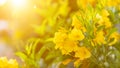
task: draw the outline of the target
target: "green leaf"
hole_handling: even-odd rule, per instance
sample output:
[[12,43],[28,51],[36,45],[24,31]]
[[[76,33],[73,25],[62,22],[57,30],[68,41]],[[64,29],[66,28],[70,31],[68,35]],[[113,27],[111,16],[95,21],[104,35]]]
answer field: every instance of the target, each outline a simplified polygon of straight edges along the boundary
[[36,55],[37,59],[40,59],[46,50],[47,48],[44,46],[43,46]]
[[40,25],[32,25],[33,29],[34,27],[35,32],[41,35],[43,35],[44,34],[46,29],[47,19],[46,19],[40,23],[42,24]]
[[45,60],[49,60],[58,56],[54,53],[56,52],[51,51],[53,52],[49,52],[45,59]]
[[25,53],[19,52],[14,53],[22,59],[22,61],[26,61],[28,59],[27,56],[28,55],[23,54]]
[[44,41],[46,42],[52,42],[53,40],[53,38],[49,38]]
[[36,49],[37,44],[40,42],[40,39],[36,39],[34,42],[33,47],[32,45],[32,50],[31,57],[34,58]]
[[27,53],[28,56],[31,52],[33,43],[34,42],[29,42],[25,45],[25,49]]

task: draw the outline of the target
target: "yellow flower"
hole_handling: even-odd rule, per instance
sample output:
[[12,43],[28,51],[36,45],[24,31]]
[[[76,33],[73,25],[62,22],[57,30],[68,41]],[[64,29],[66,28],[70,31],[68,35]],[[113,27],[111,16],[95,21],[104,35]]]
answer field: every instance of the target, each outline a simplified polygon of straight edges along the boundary
[[120,4],[120,0],[113,0],[115,1],[111,0],[107,0],[107,6],[111,6],[109,7],[113,6],[116,7]]
[[74,26],[76,28],[80,28],[81,27],[81,23],[76,16],[75,14],[72,18],[72,26]]
[[95,6],[95,5],[97,1],[95,0],[77,0],[77,2],[78,6],[82,8],[82,9],[86,9],[87,5],[89,4],[93,6]]
[[58,30],[60,31],[55,33],[55,37],[54,37],[53,41],[55,44],[64,42],[67,38],[67,36],[66,32],[62,29],[60,30]]
[[68,35],[64,29],[60,30],[58,31],[60,32],[56,32],[55,35],[53,42],[56,44],[55,47],[55,49],[60,49],[63,55],[64,54],[69,54],[71,52],[75,51],[77,48],[77,41],[74,41],[68,38]]
[[75,57],[77,57],[81,60],[83,60],[88,58],[92,55],[91,54],[87,48],[85,47],[79,47],[77,51],[75,53]]
[[11,59],[8,61],[6,57],[1,57],[0,60],[0,68],[18,68],[18,64],[16,60],[12,59]]
[[72,19],[72,26],[75,28],[80,29],[84,32],[86,32],[86,28],[85,28],[77,17],[77,14],[73,16]]
[[[63,45],[60,46],[63,48],[60,49],[63,55],[66,54],[66,55],[77,50],[78,46],[77,47],[77,42],[75,41],[68,40],[64,42]],[[56,46],[57,46],[57,45],[56,44]]]
[[97,16],[96,17],[98,20],[97,25],[100,26],[105,26],[105,28],[109,28],[113,26],[112,25],[108,17],[109,15],[108,11],[104,9],[103,9],[100,16],[100,14],[95,15]]
[[10,66],[10,68],[18,68],[18,64],[16,60],[14,59],[10,59],[8,62],[8,63]]
[[6,57],[1,57],[0,60],[0,68],[7,68],[8,64],[8,62]]
[[[109,40],[110,42],[109,45],[112,45],[116,43],[120,38],[118,33],[116,32],[115,32],[111,34],[109,38]],[[112,39],[114,40],[110,41]]]
[[67,39],[68,37],[65,29],[63,28],[62,28],[57,32],[55,34],[55,38],[54,36],[53,42],[56,44],[55,49],[59,49],[57,48],[62,49],[64,44],[64,43]]
[[80,41],[84,39],[85,37],[81,30],[77,29],[78,28],[73,28],[70,34],[69,33],[69,38],[72,40],[76,40],[74,41],[79,40]]
[[102,43],[105,44],[106,43],[104,35],[104,32],[103,31],[99,31],[95,36],[96,37],[92,40],[96,43],[97,43],[101,45]]
[[104,18],[104,22],[105,28],[109,28],[113,26],[112,25],[109,19],[110,18]]
[[110,18],[104,17],[103,17],[98,21],[99,25],[100,26],[104,25],[106,29],[107,28],[110,28],[112,25],[109,19]]
[[109,12],[107,10],[103,9],[101,14],[104,18],[105,17],[109,16]]

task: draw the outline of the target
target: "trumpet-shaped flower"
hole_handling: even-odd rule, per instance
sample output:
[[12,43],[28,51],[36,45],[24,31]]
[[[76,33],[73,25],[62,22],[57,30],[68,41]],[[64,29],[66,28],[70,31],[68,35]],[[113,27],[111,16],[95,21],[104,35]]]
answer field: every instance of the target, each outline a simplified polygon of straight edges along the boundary
[[98,26],[105,26],[105,28],[109,28],[112,27],[112,24],[108,17],[109,15],[108,11],[104,9],[103,9],[100,16],[100,14],[99,14],[96,15],[97,20],[98,18],[98,23],[97,21]]
[[69,33],[69,38],[72,40],[79,40],[80,41],[84,39],[85,37],[81,30],[79,29],[73,28],[70,34]]
[[60,31],[55,33],[54,41],[52,41],[56,44],[55,49],[60,49],[63,55],[64,54],[69,54],[71,52],[75,51],[77,48],[77,41],[70,40],[68,37],[68,35],[64,30],[60,30]]
[[81,60],[83,60],[89,58],[91,55],[90,51],[85,47],[79,47],[77,51],[75,53],[75,57],[77,57]]
[[[66,40],[63,44],[61,49],[60,49],[62,53],[62,54],[66,54],[66,55],[71,53],[72,52],[76,51],[78,47],[77,44],[77,42],[69,40],[67,42]],[[56,44],[56,46],[57,46],[57,45]]]
[[[113,45],[114,44],[120,39],[120,35],[116,32],[115,32],[111,34],[109,38],[110,43],[109,44],[109,45]],[[112,39],[114,40],[110,41]]]
[[80,29],[84,32],[86,32],[86,28],[85,28],[75,14],[72,18],[72,26],[75,28]]
[[104,35],[104,32],[103,31],[99,31],[95,36],[96,37],[92,40],[96,43],[99,44],[105,44],[106,43]]
[[67,34],[64,29],[60,29],[62,30],[59,30],[59,32],[57,32],[56,31],[55,36],[53,41],[55,44],[64,42],[67,38]]
[[0,68],[18,68],[18,64],[16,60],[12,59],[11,59],[8,61],[6,57],[1,57],[0,60]]

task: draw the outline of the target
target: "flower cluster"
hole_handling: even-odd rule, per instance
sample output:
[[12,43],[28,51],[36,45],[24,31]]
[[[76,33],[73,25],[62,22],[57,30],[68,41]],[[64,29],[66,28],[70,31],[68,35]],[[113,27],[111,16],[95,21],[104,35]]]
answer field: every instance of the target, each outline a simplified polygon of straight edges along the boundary
[[[67,31],[66,29],[62,28],[57,32],[55,33],[54,42],[56,44],[55,48],[58,49],[60,49],[63,55],[71,55],[76,58],[78,58],[79,61],[80,59],[80,61],[88,58],[92,55],[91,54],[88,48],[84,46],[81,44],[80,45],[80,41],[82,44],[83,39],[84,41],[85,35],[84,34],[86,31],[85,27],[83,26],[77,18],[76,16],[73,16],[72,26],[73,28]],[[70,53],[74,53],[74,55],[73,55]]]
[[[77,66],[80,61],[82,61],[86,59],[91,57],[92,55],[93,49],[90,47],[103,46],[108,46],[108,47],[115,44],[119,41],[120,37],[120,35],[117,31],[116,28],[110,19],[110,15],[109,11],[105,8],[106,7],[100,8],[100,11],[96,9],[99,9],[94,7],[90,8],[91,7],[84,9],[81,10],[83,11],[79,11],[75,13],[72,17],[72,23],[70,28],[68,29],[62,28],[57,32],[55,33],[54,42],[56,44],[55,49],[59,49],[62,53],[64,55],[69,55],[75,58],[77,58],[77,59],[74,63],[75,66]],[[92,5],[95,4],[95,1],[93,0],[89,3],[91,4],[92,2]],[[80,7],[84,8],[87,6],[84,5]],[[81,5],[84,4],[83,2]],[[113,5],[112,3],[111,5]],[[68,62],[67,60],[66,62]],[[70,63],[70,60],[69,61]]]
[[16,60],[12,59],[11,59],[8,61],[6,57],[1,57],[0,60],[0,68],[18,68],[18,64]]
[[[116,43],[119,39],[119,33],[117,31],[113,31],[111,34],[110,31],[114,28],[113,25],[108,16],[110,15],[108,11],[105,9],[103,9],[99,15],[99,13],[95,15],[97,16],[95,17],[97,20],[98,21],[94,23],[95,25],[94,26],[94,30],[93,28],[94,32],[94,36],[95,36],[93,40],[94,44],[96,45],[100,44],[98,45],[105,44],[112,45]],[[114,40],[111,40],[112,39]]]
[[115,1],[111,0],[83,0],[85,1],[81,0],[77,0],[77,3],[80,8],[85,9],[87,9],[85,8],[89,5],[92,5],[94,8],[97,4],[98,5],[99,2],[102,6],[107,7],[118,7],[119,9],[120,5],[119,7],[120,1],[118,0],[113,0]]

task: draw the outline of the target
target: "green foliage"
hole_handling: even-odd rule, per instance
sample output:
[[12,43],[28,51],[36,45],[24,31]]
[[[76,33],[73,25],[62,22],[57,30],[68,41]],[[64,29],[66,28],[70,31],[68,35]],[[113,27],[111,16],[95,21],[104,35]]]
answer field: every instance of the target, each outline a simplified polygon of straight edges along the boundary
[[[115,29],[114,27],[116,23],[119,23],[119,18],[120,18],[118,14],[119,12],[120,11],[115,9],[117,8],[108,8],[104,7],[104,2],[107,0],[101,1],[97,0],[98,4],[97,3],[94,7],[91,5],[89,3],[85,9],[81,8],[81,5],[78,3],[76,3],[80,0],[74,0],[73,2],[77,4],[75,5],[70,5],[72,1],[73,0],[39,0],[37,4],[38,4],[36,8],[35,9],[35,13],[40,17],[39,24],[40,25],[32,24],[33,29],[34,28],[33,32],[36,32],[36,37],[38,38],[28,38],[28,40],[25,46],[24,47],[24,51],[20,51],[16,52],[16,55],[20,57],[25,64],[25,67],[28,68],[63,68],[67,67],[67,64],[66,66],[62,64],[63,60],[68,59],[66,58],[71,58],[71,56],[68,56],[62,55],[60,51],[59,50],[55,50],[54,46],[56,45],[52,43],[54,34],[61,26],[66,28],[67,30],[70,26],[72,30],[72,28],[70,25],[72,21],[71,16],[78,12],[76,12],[78,8],[79,7],[78,13],[79,11],[81,15],[76,15],[76,16],[82,24],[83,25],[84,25],[87,31],[88,32],[84,32],[84,33],[87,38],[84,39],[82,43],[80,41],[79,44],[83,44],[93,50],[91,50],[92,57],[88,60],[82,61],[85,63],[80,63],[78,64],[78,68],[85,68],[84,66],[88,65],[88,67],[93,68],[114,68],[112,67],[118,68],[120,67],[118,64],[120,60],[120,56],[119,58],[120,52],[120,48],[118,47],[119,43],[117,43],[115,47],[113,46],[109,46],[108,48],[108,45],[98,46],[92,47],[94,46],[88,46],[92,44],[90,43],[94,37],[94,25],[99,21],[94,19],[96,17],[97,13],[100,13],[102,9],[105,9],[109,11],[110,15],[109,14],[110,22],[111,20],[113,26],[109,30],[106,39],[113,33],[117,31],[116,27]],[[98,26],[96,31],[98,32],[105,29],[105,26],[100,26],[99,28]],[[108,43],[114,40],[112,40],[108,41],[107,39],[107,43]],[[70,64],[68,64],[68,67],[69,67]],[[72,60],[74,61],[76,58]],[[77,9],[76,10],[72,10],[75,9]],[[72,64],[74,63],[72,62],[71,62]],[[72,58],[74,58],[73,56]]]
[[31,68],[29,67],[35,68],[39,68],[39,63],[38,63],[42,54],[43,54],[46,49],[43,47],[37,52],[39,53],[36,53],[36,46],[37,46],[39,42],[43,42],[39,39],[32,39],[34,38],[28,40],[26,45],[25,46],[25,50],[24,48],[25,52],[20,52],[22,51],[16,52],[16,55],[20,57],[25,63],[27,68]]

